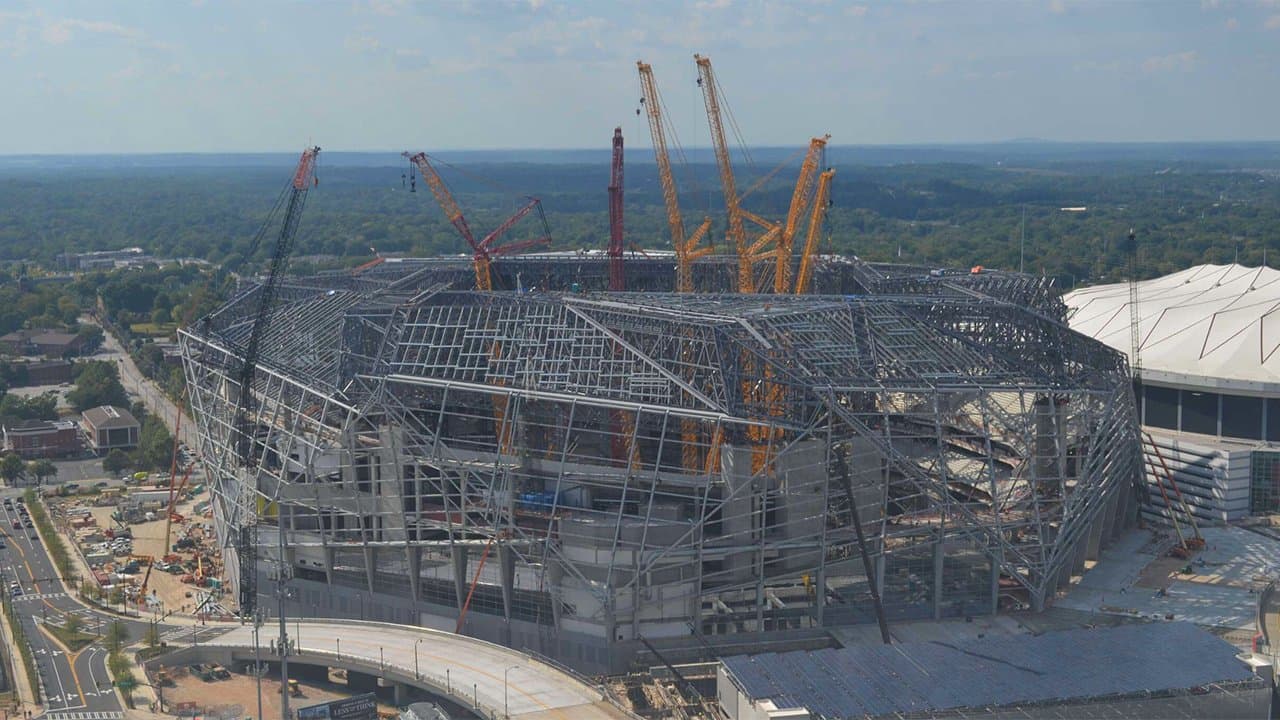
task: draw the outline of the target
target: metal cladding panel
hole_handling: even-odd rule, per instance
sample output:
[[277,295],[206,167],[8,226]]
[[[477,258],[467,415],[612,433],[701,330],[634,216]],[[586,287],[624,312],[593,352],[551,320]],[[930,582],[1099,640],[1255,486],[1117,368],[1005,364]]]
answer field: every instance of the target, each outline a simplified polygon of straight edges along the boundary
[[1178,622],[1060,631],[1037,636],[986,638],[954,644],[923,642],[889,646],[865,645],[834,649],[724,658],[725,667],[752,700],[772,698],[779,707],[804,707],[827,718],[847,718],[1040,702],[1065,701],[1111,695],[1189,689],[1213,683],[1249,680],[1254,675],[1237,659],[1235,647],[1192,624]]

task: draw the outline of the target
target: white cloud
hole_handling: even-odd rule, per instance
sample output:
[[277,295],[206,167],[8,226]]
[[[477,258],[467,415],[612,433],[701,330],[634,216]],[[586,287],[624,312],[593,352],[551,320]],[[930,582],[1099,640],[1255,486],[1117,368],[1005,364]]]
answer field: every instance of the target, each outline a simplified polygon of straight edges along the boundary
[[369,35],[359,35],[355,36],[347,36],[344,40],[344,47],[349,50],[361,53],[370,53],[378,51],[382,46],[381,41],[376,38]]
[[536,11],[543,7],[545,3],[545,0],[528,0],[528,2],[530,9]]
[[113,22],[105,21],[90,21],[78,19],[62,19],[45,25],[41,34],[42,38],[49,44],[60,45],[70,40],[74,31],[83,31],[89,33],[113,36],[128,39],[138,40],[144,37],[144,33],[140,30],[123,26]]
[[1280,29],[1280,14],[1274,15],[1267,18],[1264,24],[1264,27],[1269,30],[1275,30]]
[[1212,10],[1221,7],[1222,0],[1201,0],[1201,3],[1200,3],[1202,10]]
[[1240,25],[1238,20],[1234,17],[1229,17],[1225,23],[1225,28],[1230,31],[1238,30]]
[[1049,0],[1048,8],[1051,13],[1060,15],[1066,12],[1065,0]]
[[702,11],[707,10],[720,10],[725,9],[731,6],[733,0],[699,0],[694,6],[696,10]]
[[852,5],[845,8],[845,15],[852,17],[862,17],[866,15],[868,11],[868,7],[865,5]]
[[1142,64],[1143,71],[1150,73],[1180,71],[1188,71],[1196,65],[1199,59],[1197,51],[1185,51],[1162,56],[1155,56],[1147,58]]
[[404,8],[406,4],[406,0],[368,0],[367,5],[368,9],[374,13],[385,16],[393,17],[398,15],[400,10]]

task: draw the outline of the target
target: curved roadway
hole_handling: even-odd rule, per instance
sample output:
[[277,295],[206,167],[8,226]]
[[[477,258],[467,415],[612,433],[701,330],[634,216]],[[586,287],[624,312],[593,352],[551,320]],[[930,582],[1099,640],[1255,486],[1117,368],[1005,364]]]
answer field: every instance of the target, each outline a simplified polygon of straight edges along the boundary
[[[599,690],[568,673],[515,650],[460,635],[418,627],[355,621],[328,620],[289,622],[289,633],[299,652],[290,655],[290,662],[346,668],[450,697],[460,704],[479,709],[485,716],[510,717],[530,720],[546,718],[615,719],[631,717],[611,704]],[[253,658],[252,626],[239,626],[216,637],[200,640],[202,647],[230,649],[239,659]]]

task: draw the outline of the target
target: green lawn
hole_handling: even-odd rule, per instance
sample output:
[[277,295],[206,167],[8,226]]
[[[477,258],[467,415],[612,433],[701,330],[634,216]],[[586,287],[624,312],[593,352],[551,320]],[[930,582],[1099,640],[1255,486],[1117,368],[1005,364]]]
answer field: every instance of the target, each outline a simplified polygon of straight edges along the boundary
[[170,336],[175,332],[177,325],[174,323],[165,323],[161,324],[149,323],[135,323],[130,326],[131,332],[137,335],[145,335],[155,337],[166,337]]

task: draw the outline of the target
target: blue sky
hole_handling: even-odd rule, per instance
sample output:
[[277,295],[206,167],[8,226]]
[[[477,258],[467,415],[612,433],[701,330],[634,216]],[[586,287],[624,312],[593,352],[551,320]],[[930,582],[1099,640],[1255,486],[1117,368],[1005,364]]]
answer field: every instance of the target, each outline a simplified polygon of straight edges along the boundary
[[812,135],[830,131],[833,144],[878,144],[993,141],[1031,137],[1070,141],[1256,140],[1280,138],[1280,0],[936,2],[722,0],[622,2],[557,2],[553,0],[337,0],[330,2],[229,2],[205,0],[23,2],[0,0],[0,84],[5,94],[0,154],[269,151],[294,150],[312,141],[330,150],[606,147],[613,126],[621,124],[632,145],[646,145],[647,129],[637,117],[636,59],[650,61],[683,144],[708,144],[692,53],[709,54],[748,145],[801,145]]

